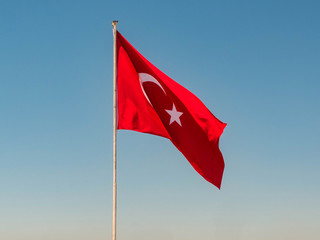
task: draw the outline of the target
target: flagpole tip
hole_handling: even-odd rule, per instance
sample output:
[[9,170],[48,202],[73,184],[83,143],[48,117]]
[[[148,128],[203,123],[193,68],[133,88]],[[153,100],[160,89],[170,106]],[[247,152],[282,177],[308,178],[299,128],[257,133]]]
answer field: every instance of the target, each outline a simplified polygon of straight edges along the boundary
[[116,27],[115,26],[117,25],[118,21],[116,20],[112,22],[112,26]]

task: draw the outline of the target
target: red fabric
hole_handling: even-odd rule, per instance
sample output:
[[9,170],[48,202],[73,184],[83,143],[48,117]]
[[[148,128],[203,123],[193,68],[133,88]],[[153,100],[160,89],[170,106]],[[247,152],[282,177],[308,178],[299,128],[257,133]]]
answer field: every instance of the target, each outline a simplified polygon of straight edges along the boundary
[[[168,138],[183,154],[198,173],[211,183],[220,188],[224,169],[224,162],[223,157],[219,149],[219,139],[226,125],[215,117],[196,96],[164,74],[146,59],[117,31],[117,83],[118,91],[117,95],[118,117],[118,123],[117,128],[130,130],[157,135]],[[139,73],[145,73],[140,75],[139,81]]]

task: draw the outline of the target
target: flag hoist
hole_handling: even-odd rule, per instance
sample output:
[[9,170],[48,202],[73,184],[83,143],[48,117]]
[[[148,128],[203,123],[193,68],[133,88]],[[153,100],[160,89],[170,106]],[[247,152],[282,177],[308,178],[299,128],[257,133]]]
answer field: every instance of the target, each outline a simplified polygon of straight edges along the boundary
[[112,240],[116,240],[117,192],[116,159],[116,147],[117,129],[123,129],[136,131],[161,136],[169,139],[185,157],[196,171],[205,179],[220,189],[224,168],[224,160],[219,148],[219,139],[226,125],[213,115],[203,103],[195,95],[163,73],[145,58],[117,31],[117,21],[113,21],[114,51],[114,69],[113,124],[113,220]]

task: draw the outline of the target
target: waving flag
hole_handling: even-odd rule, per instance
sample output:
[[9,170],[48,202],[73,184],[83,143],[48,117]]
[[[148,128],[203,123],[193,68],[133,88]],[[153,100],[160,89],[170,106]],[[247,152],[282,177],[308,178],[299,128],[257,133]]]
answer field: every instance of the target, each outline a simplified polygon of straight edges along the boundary
[[219,139],[226,125],[215,117],[196,96],[164,74],[146,59],[117,31],[117,104],[118,118],[117,129],[124,129],[157,135],[167,138],[175,145],[186,158],[197,172],[209,182],[220,188],[224,169],[224,162],[223,157],[219,149]]

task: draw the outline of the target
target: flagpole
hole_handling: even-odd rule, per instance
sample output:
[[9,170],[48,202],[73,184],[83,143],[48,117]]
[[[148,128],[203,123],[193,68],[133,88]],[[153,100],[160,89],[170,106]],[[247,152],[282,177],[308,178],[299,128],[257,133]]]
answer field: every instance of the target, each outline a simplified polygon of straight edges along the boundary
[[117,163],[116,159],[117,155],[116,149],[117,151],[117,86],[116,82],[117,78],[117,51],[116,47],[117,27],[117,22],[119,21],[114,21],[112,22],[113,30],[113,208],[112,229],[112,240],[116,240],[116,231],[117,209],[117,173],[116,171],[117,167]]

